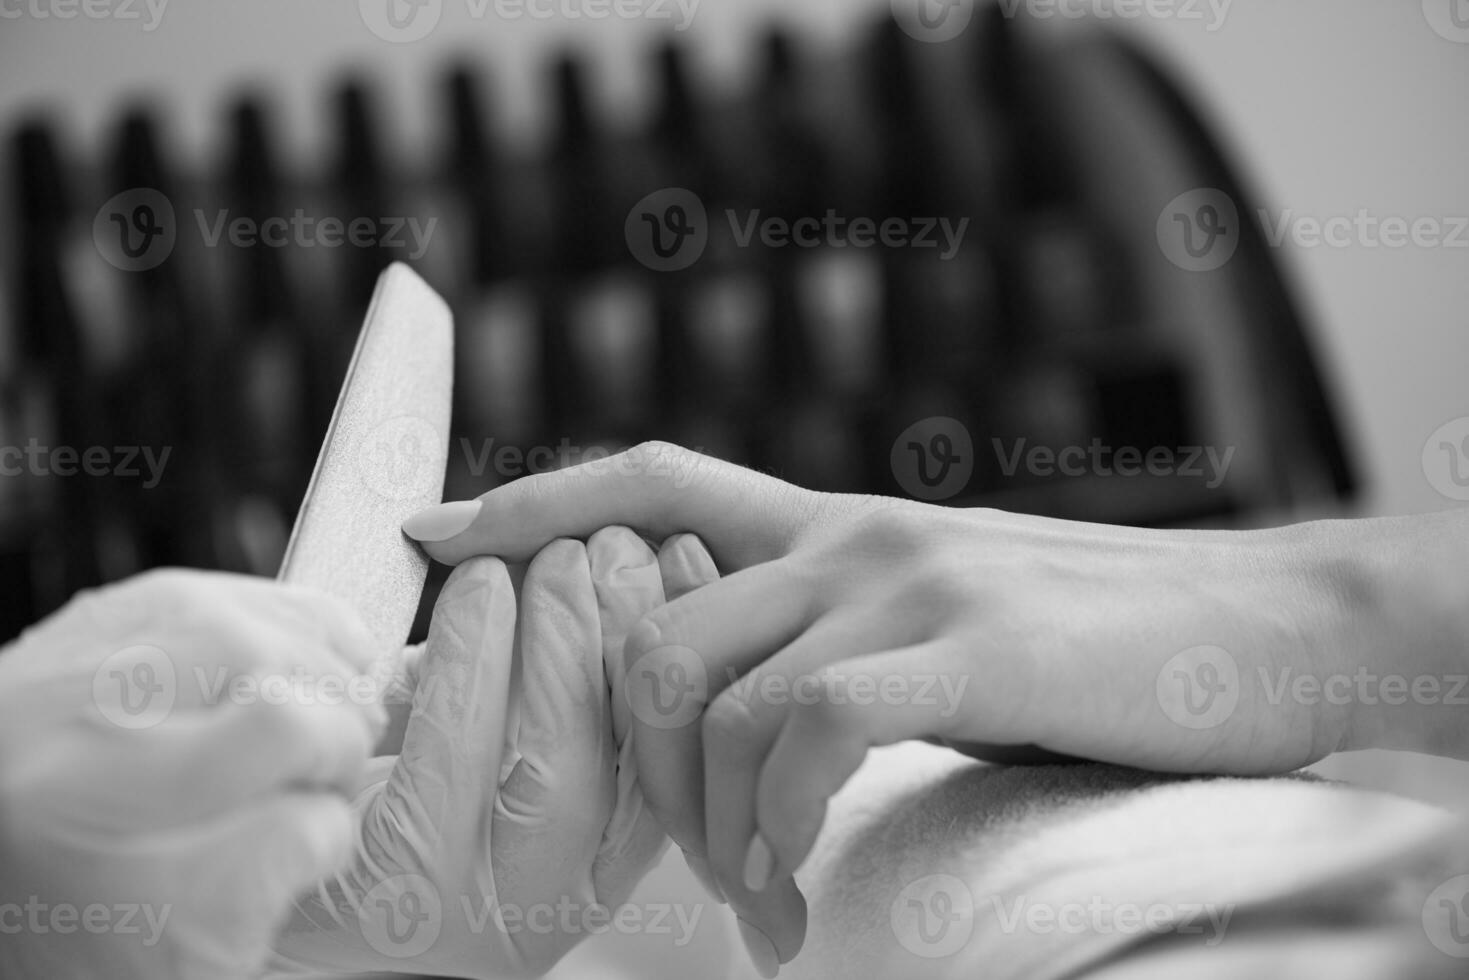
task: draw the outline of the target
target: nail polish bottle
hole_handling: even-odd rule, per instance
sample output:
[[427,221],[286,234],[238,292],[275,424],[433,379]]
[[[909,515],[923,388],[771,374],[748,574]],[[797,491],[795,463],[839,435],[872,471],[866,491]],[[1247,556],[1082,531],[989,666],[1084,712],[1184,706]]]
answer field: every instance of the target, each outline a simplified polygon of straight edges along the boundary
[[[71,170],[63,161],[50,123],[31,119],[19,126],[10,140],[12,193],[17,239],[25,246],[16,250],[15,315],[19,369],[12,377],[18,381],[21,424],[26,444],[33,437],[41,447],[101,445],[105,410],[86,362],[85,332],[67,284],[66,254],[84,246],[68,183]],[[43,615],[55,610],[77,591],[103,582],[98,543],[97,481],[44,475],[28,468],[26,477],[34,522],[31,538],[31,582],[34,612]]]

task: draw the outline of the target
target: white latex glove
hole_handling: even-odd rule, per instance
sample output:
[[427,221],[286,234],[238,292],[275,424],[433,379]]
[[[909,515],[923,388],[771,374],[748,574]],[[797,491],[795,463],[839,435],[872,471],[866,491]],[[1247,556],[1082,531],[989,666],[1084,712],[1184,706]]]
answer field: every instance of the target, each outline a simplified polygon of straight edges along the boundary
[[257,975],[295,896],[346,857],[353,837],[348,792],[359,782],[385,715],[381,707],[349,692],[376,652],[372,637],[350,609],[331,598],[251,577],[168,569],[80,595],[0,652],[0,976],[60,978],[231,978]]
[[437,603],[426,648],[417,664],[413,706],[400,757],[379,759],[380,776],[357,797],[360,837],[352,860],[305,899],[277,943],[276,973],[385,970],[485,978],[541,975],[622,904],[668,843],[646,808],[633,773],[627,702],[622,693],[622,639],[634,623],[665,600],[658,558],[628,529],[609,527],[587,541],[554,540],[531,561],[522,583],[519,610],[508,569],[497,558],[466,561],[452,573]]

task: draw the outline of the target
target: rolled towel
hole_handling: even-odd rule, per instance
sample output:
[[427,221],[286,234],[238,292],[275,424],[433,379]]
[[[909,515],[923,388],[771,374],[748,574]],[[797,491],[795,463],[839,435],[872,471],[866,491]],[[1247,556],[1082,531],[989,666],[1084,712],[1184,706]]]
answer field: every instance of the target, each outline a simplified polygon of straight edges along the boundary
[[1303,977],[1460,976],[1469,973],[1469,830],[1462,817],[1417,802],[1304,776],[1257,779],[1169,776],[1104,765],[1005,767],[978,763],[927,745],[912,743],[873,751],[866,765],[833,802],[821,840],[798,876],[811,904],[807,947],[781,974],[788,977],[937,977],[1038,980],[1078,977]]

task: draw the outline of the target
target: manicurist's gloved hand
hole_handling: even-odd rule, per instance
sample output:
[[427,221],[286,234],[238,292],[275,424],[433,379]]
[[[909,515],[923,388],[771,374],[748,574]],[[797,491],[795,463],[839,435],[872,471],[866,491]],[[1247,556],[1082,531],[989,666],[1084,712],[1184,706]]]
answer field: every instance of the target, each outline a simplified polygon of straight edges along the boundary
[[[1006,759],[1041,751],[1168,771],[1264,773],[1292,770],[1342,748],[1392,747],[1469,756],[1469,726],[1452,693],[1466,671],[1469,511],[1402,520],[1327,522],[1250,532],[1151,530],[1084,524],[876,497],[818,493],[675,447],[655,444],[581,466],[515,481],[472,501],[443,504],[414,516],[403,527],[437,559],[452,564],[483,553],[518,561],[555,536],[580,536],[608,524],[626,524],[653,538],[689,530],[706,541],[726,576],[672,601],[636,625],[626,643],[630,693],[667,719],[636,728],[637,764],[649,802],[684,849],[706,854],[730,905],[771,940],[781,963],[796,955],[805,918],[790,876],[811,851],[831,796],[859,766],[869,747],[915,738],[941,739],[982,757]],[[754,945],[756,964],[772,973],[771,957]]]
[[374,658],[374,641],[353,611],[332,598],[245,576],[174,570],[150,573],[79,596],[0,652],[0,977],[160,979],[205,977],[240,978],[257,975],[295,896],[348,855],[353,835],[348,794],[360,781],[385,717],[362,673]]
[[[299,902],[298,911],[278,939],[274,971],[388,971],[485,978],[538,976],[589,932],[606,931],[608,919],[666,847],[666,837],[644,805],[631,761],[629,712],[622,691],[622,641],[633,624],[665,601],[660,561],[643,541],[626,528],[608,528],[581,541],[555,540],[534,556],[519,586],[519,606],[508,569],[497,558],[466,561],[450,576],[437,603],[426,647],[410,668],[416,691],[400,757],[381,759],[362,786],[355,805],[359,833],[351,859]],[[680,592],[680,561],[669,558],[670,587]]]

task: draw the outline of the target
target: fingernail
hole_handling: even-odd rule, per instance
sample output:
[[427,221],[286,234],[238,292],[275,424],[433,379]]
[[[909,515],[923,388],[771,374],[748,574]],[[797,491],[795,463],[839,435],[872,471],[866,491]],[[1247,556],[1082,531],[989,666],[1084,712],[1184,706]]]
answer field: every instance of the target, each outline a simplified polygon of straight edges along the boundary
[[739,932],[756,971],[766,980],[772,980],[778,975],[780,963],[774,945],[764,933],[741,918],[737,918]]
[[439,504],[421,511],[407,519],[402,525],[402,531],[412,539],[422,542],[440,542],[460,534],[470,526],[480,511],[483,503],[476,499]]
[[744,884],[751,892],[762,892],[769,882],[774,866],[774,856],[761,834],[757,831],[749,844],[743,871]]
[[718,886],[711,869],[705,859],[686,850],[682,850],[687,866],[698,882],[714,901],[720,904],[727,904],[727,900]]

